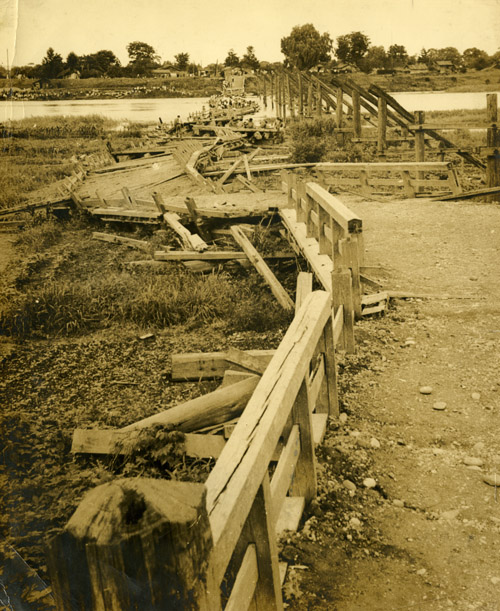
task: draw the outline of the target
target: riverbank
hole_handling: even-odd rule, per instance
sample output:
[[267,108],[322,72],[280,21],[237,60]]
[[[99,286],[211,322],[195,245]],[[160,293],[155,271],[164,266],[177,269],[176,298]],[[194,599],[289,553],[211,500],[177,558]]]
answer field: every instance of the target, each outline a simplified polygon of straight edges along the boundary
[[[140,99],[196,97],[209,97],[223,91],[222,78],[191,77],[187,78],[98,78],[70,80],[66,79],[52,79],[46,88],[34,88],[34,81],[27,79],[14,79],[9,86],[6,80],[0,90],[0,100],[77,100]],[[500,69],[486,69],[488,70],[460,73],[438,74],[434,72],[426,72],[421,75],[399,73],[392,75],[384,75],[357,73],[345,75],[338,75],[339,80],[349,78],[367,88],[373,83],[388,91],[407,92],[466,92],[495,91],[500,88]],[[260,94],[258,79],[250,78],[246,84],[247,93]]]

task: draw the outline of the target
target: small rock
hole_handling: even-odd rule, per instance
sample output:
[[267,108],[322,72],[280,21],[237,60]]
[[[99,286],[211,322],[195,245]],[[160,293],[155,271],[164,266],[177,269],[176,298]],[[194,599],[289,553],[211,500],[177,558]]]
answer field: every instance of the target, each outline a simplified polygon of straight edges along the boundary
[[467,469],[477,471],[482,471],[481,467],[475,465],[471,465],[466,467]]
[[417,576],[418,575],[422,575],[421,576],[425,575],[427,571],[425,570],[427,569],[423,568],[416,571]]
[[438,411],[442,411],[446,409],[447,405],[446,402],[438,401],[440,402],[435,402],[433,405],[433,409]]
[[496,585],[500,583],[500,577],[492,577],[490,580],[493,585]]
[[472,276],[468,279],[471,281],[477,281],[478,279],[478,277],[476,276]]
[[404,507],[404,502],[398,499],[394,499],[393,501],[393,505],[397,507]]
[[380,442],[375,438],[371,438],[370,442],[370,446],[374,449],[379,449],[381,446]]
[[357,438],[362,434],[358,431],[351,431],[350,434],[351,437]]
[[468,466],[482,466],[483,464],[483,460],[479,458],[471,456],[468,456],[463,459],[463,463]]
[[346,413],[341,413],[339,416],[339,423],[344,426],[347,421],[348,417]]
[[480,393],[475,392],[471,394],[471,398],[475,401],[479,401],[481,397]]
[[408,347],[411,346],[416,345],[416,342],[412,339],[407,339],[404,344],[404,345]]
[[363,485],[367,488],[374,488],[377,484],[376,485],[376,480],[372,478],[365,478],[363,481]]
[[485,444],[482,442],[478,442],[473,446],[473,450],[477,453],[479,453],[483,451],[485,447]]
[[355,490],[357,489],[355,484],[349,480],[344,480],[343,483],[344,487],[353,492],[357,491]]
[[487,474],[483,476],[483,481],[487,484],[491,486],[500,487],[500,475],[496,474]]
[[460,511],[460,510],[456,509],[458,510],[452,510],[444,512],[441,513],[441,517],[444,519],[449,520],[455,519],[458,515]]
[[432,387],[428,386],[423,386],[419,388],[419,392],[422,394],[426,395],[430,395],[432,393],[433,389]]
[[361,522],[358,518],[354,517],[352,517],[349,521],[349,525],[355,528],[357,528],[361,526]]

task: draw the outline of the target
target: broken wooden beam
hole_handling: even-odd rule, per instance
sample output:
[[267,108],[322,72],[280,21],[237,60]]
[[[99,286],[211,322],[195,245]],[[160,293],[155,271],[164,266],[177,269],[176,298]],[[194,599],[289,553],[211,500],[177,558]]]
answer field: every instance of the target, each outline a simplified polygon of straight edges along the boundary
[[165,223],[174,230],[181,239],[181,240],[186,247],[193,250],[202,252],[208,248],[208,244],[197,234],[193,234],[179,222],[179,216],[174,213],[165,213],[163,216]]
[[212,392],[175,406],[156,414],[143,419],[125,427],[120,430],[127,431],[145,428],[155,424],[169,425],[185,433],[195,431],[210,425],[225,422],[241,414],[259,381],[261,376],[252,376],[242,381],[222,389],[218,389]]
[[151,245],[148,242],[144,241],[117,235],[98,232],[92,232],[92,238],[94,239],[111,243],[127,245],[128,246],[139,249],[148,251],[151,249]]
[[[233,259],[242,260],[247,260],[247,255],[241,251],[205,251],[201,253],[196,251],[187,250],[179,251],[170,251],[155,251],[154,256],[157,261],[178,261],[201,260],[206,261],[229,260]],[[265,256],[265,258],[274,259],[285,259],[294,258],[295,254],[292,252],[281,252],[279,253],[273,253]]]
[[294,303],[266,263],[248,239],[239,226],[232,226],[231,231],[233,237],[246,254],[248,258],[258,272],[264,279],[271,289],[273,294],[285,310],[294,310]]
[[[230,362],[227,358],[227,352],[195,353],[173,354],[171,358],[171,377],[174,381],[197,380],[217,378],[223,377],[227,369],[242,371],[248,371],[244,368]],[[274,350],[250,350],[245,352],[255,358],[259,359],[263,366],[267,366],[275,352]]]

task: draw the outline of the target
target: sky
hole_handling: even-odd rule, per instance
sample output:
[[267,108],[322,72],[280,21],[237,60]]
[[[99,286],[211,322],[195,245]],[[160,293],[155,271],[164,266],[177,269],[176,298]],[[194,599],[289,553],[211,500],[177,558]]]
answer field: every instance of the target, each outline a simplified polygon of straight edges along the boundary
[[174,61],[174,54],[188,52],[191,61],[205,65],[216,61],[223,62],[230,48],[241,57],[251,44],[259,61],[283,61],[279,40],[289,34],[294,26],[312,23],[321,33],[328,32],[332,38],[358,30],[369,37],[372,45],[383,45],[386,49],[392,44],[403,44],[411,55],[423,49],[454,46],[461,52],[470,47],[477,47],[491,54],[500,49],[500,0],[248,0],[244,2],[234,0],[0,0],[0,65],[21,65],[41,62],[48,48],[52,47],[65,58],[71,50],[78,55],[89,54],[104,49],[112,50],[124,65],[129,62],[125,45],[134,41],[145,42],[153,46],[163,61]]

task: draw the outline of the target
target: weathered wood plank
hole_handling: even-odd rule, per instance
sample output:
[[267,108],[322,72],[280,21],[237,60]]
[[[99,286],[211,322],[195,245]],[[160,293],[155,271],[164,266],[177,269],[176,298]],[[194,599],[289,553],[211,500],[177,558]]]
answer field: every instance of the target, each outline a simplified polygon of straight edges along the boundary
[[264,260],[253,246],[239,226],[232,226],[231,232],[235,240],[243,250],[252,264],[269,286],[273,294],[284,309],[289,310],[293,310],[294,306],[293,302],[288,294],[279,282],[272,271],[267,265]]
[[[198,380],[222,377],[227,369],[246,370],[233,364],[228,361],[226,352],[210,352],[208,353],[195,353],[173,354],[171,358],[172,364],[171,376],[173,381],[184,380]],[[267,365],[275,354],[275,350],[250,350],[246,352],[253,357],[259,359],[263,366]]]
[[228,601],[223,611],[246,611],[252,602],[259,577],[258,570],[256,550],[255,544],[249,544],[246,551],[236,578]]
[[[125,431],[118,429],[74,429],[71,451],[72,453],[91,454],[97,454],[101,455],[121,453],[124,449],[124,444],[128,445],[138,438],[138,431]],[[219,435],[207,435],[203,434],[187,433],[183,444],[185,452],[189,456],[203,458],[218,458],[225,445],[225,440],[223,436]]]
[[197,251],[205,251],[208,247],[207,243],[197,234],[192,234],[189,230],[180,223],[178,215],[174,213],[165,213],[163,216],[164,221],[179,235],[182,241],[187,248]]
[[292,322],[274,357],[262,377],[226,446],[207,480],[207,503],[216,553],[214,571],[216,575],[223,575],[241,532],[241,527],[249,512],[256,494],[266,473],[277,443],[287,420],[300,387],[308,370],[310,362],[328,319],[331,315],[331,298],[328,292],[318,291],[310,295]]

